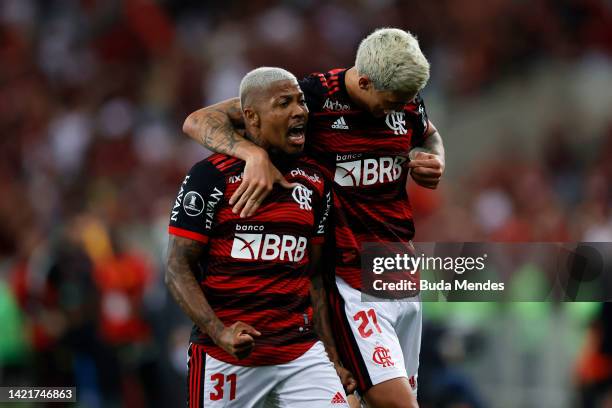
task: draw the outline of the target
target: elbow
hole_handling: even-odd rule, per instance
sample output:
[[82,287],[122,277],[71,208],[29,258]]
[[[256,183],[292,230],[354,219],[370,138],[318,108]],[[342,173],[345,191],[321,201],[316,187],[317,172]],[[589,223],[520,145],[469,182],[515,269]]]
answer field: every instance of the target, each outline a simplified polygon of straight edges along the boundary
[[194,138],[196,133],[197,125],[197,120],[196,118],[197,112],[193,112],[186,118],[183,124],[182,131],[191,138]]
[[164,277],[164,282],[167,287],[170,288],[173,286],[174,282],[174,275],[171,269],[171,267],[169,263],[169,261],[166,266],[166,269]]

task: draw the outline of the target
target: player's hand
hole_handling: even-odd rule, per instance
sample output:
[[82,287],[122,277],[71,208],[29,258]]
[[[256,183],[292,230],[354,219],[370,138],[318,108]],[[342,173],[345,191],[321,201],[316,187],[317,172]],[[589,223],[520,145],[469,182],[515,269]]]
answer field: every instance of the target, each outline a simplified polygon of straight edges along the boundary
[[356,388],[356,381],[353,376],[351,372],[345,368],[337,364],[335,364],[336,371],[347,394],[352,393]]
[[438,185],[444,171],[444,164],[439,156],[429,153],[414,150],[410,152],[410,161],[407,166],[411,169],[411,175],[415,182],[421,186],[426,188],[435,189]]
[[218,346],[222,348],[227,352],[238,359],[242,359],[248,356],[252,351],[255,344],[254,337],[259,337],[261,333],[248,324],[238,321],[228,327],[225,327],[218,337],[215,342]]
[[240,217],[243,218],[253,215],[267,196],[272,191],[274,183],[279,183],[282,187],[291,189],[297,184],[289,183],[271,162],[266,152],[262,150],[260,152],[251,156],[246,162],[243,178],[241,183],[230,199],[229,204],[233,206],[233,213],[236,214],[240,213]]
[[361,403],[359,398],[355,395],[357,394],[349,394],[351,395],[347,395],[347,401],[350,408],[359,408],[361,407]]

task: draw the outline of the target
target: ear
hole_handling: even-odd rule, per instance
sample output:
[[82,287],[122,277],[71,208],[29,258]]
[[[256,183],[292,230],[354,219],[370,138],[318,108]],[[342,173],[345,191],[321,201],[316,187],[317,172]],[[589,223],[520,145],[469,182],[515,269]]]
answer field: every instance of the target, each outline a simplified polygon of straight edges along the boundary
[[260,126],[260,119],[258,113],[250,107],[248,107],[243,110],[243,114],[245,119],[245,123],[248,127],[259,128]]
[[371,80],[366,76],[359,76],[358,81],[359,88],[366,91],[369,90],[372,85]]

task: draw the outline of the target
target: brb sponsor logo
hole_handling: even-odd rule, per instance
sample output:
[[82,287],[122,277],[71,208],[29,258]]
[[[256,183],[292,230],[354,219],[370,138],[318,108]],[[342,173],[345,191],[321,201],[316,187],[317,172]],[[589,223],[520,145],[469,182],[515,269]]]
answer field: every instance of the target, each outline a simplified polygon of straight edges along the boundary
[[[231,253],[231,257],[236,259],[257,260],[275,260],[295,262],[300,262],[305,256],[307,245],[307,238],[299,236],[270,234],[262,233],[252,233],[236,232],[234,238]],[[261,225],[236,225],[236,231],[258,231],[263,232],[265,226]]]
[[337,155],[336,171],[334,177],[334,182],[341,186],[347,186],[351,187],[373,185],[379,183],[384,183],[393,182],[399,180],[402,174],[402,164],[406,162],[406,158],[400,156],[371,158],[359,160],[347,161],[341,161],[347,158],[359,157],[360,155]]

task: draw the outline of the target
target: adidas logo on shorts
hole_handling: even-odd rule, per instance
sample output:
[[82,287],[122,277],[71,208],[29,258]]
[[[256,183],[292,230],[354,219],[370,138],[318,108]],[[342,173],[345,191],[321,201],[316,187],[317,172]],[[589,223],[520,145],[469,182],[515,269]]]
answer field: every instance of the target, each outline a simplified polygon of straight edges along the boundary
[[349,128],[345,121],[344,117],[342,116],[336,120],[331,126],[333,129],[337,129],[348,130]]
[[347,402],[339,391],[334,396],[331,401],[331,404],[342,404],[346,405],[347,403]]

